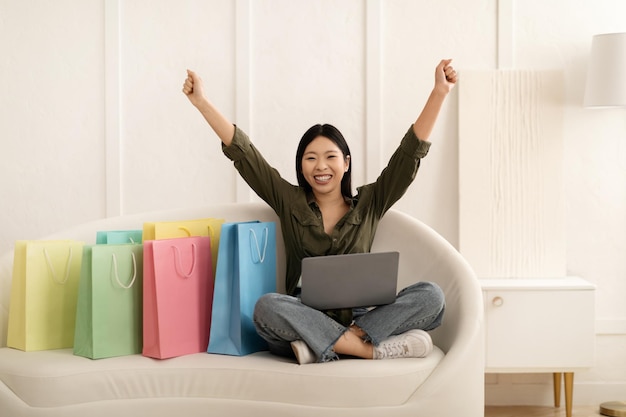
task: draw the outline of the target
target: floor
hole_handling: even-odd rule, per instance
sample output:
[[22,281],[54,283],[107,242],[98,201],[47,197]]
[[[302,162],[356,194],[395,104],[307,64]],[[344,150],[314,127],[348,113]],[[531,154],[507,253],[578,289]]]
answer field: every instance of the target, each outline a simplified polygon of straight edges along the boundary
[[[485,410],[485,417],[565,417],[565,409],[563,405],[559,408],[531,406],[487,406]],[[600,416],[598,406],[589,406],[585,407],[579,406],[572,409],[572,417],[593,417]]]

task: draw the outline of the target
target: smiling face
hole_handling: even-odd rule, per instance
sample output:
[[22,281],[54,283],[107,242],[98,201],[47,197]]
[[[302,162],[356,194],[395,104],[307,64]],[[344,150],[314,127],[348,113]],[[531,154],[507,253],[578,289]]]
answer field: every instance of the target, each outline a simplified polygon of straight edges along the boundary
[[328,194],[336,193],[341,197],[341,183],[344,173],[349,169],[349,155],[345,157],[339,147],[331,140],[323,136],[318,136],[306,146],[302,159],[302,175],[311,187],[315,195]]

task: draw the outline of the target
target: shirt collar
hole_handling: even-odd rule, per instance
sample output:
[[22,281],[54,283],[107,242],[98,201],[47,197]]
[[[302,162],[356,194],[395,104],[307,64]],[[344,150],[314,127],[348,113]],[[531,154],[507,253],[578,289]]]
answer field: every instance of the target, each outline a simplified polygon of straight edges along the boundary
[[[308,191],[306,196],[307,198],[307,204],[310,206],[314,204],[317,205],[314,195],[312,191]],[[343,196],[346,203],[351,207],[349,208],[354,208],[355,203],[357,198],[353,197],[351,198]]]

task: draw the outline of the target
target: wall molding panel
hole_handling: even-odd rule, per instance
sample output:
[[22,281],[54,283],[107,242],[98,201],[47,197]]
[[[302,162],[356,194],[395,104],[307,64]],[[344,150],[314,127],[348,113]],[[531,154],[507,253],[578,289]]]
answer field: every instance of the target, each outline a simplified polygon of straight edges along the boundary
[[511,69],[515,67],[514,63],[515,51],[514,26],[514,0],[498,0],[497,5],[497,11],[498,15],[497,22],[497,61],[498,69]]
[[365,95],[366,93],[365,114],[366,124],[365,128],[366,182],[374,182],[384,167],[382,157],[383,153],[382,122],[382,69],[382,43],[381,0],[366,0],[366,35],[366,65],[365,70],[366,76]]
[[596,335],[626,335],[626,318],[618,318],[614,319],[596,319]]
[[[235,9],[235,70],[236,74],[235,83],[235,119],[237,124],[245,127],[251,137],[255,137],[252,131],[251,109],[250,105],[251,101],[251,35],[252,28],[251,21],[251,7],[250,0],[236,0]],[[248,202],[252,200],[254,195],[250,188],[240,176],[236,174],[235,179],[235,190],[236,202]]]
[[104,71],[105,107],[105,147],[106,217],[118,216],[123,214],[122,197],[121,146],[121,122],[120,87],[121,83],[120,66],[121,62],[120,39],[120,0],[104,0],[104,22],[105,34],[104,57],[105,67]]

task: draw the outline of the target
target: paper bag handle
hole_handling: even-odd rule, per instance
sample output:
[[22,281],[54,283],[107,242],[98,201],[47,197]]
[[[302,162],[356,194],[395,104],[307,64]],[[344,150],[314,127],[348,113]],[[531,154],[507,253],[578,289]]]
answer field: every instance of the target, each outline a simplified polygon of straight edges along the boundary
[[133,264],[133,275],[131,280],[128,285],[124,285],[121,281],[119,277],[117,260],[114,252],[112,256],[114,275],[118,284],[125,289],[130,289],[133,285],[136,279],[137,273],[136,257],[134,253],[131,253]]
[[[258,255],[259,262],[254,262],[254,259],[253,262],[256,263],[263,263],[266,255],[267,248],[269,237],[269,232],[267,227],[265,227],[264,230],[265,237],[265,241],[262,255],[261,253],[257,237],[255,232],[251,227],[250,232],[253,238],[256,247],[256,251]],[[253,250],[253,254],[254,256],[254,252]]]
[[43,248],[44,256],[48,267],[51,273],[53,280],[57,283],[63,285],[68,281],[70,273],[70,267],[73,254],[71,246],[69,252],[68,259],[66,265],[66,272],[65,277],[63,281],[59,281],[59,280],[54,269],[48,253],[47,248]]
[[[215,236],[215,233],[213,228],[211,225],[207,225],[208,232],[208,236],[213,240]],[[192,235],[191,231],[187,228],[183,226],[180,226],[179,229],[180,230],[184,231],[187,235],[187,237],[192,237]]]
[[195,270],[196,262],[196,244],[192,242],[192,265],[190,271],[186,274],[182,269],[182,264],[180,250],[177,246],[171,246],[174,251],[175,265],[176,272],[181,276],[185,278],[190,278]]

